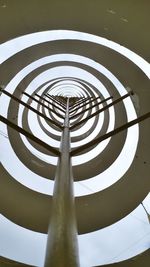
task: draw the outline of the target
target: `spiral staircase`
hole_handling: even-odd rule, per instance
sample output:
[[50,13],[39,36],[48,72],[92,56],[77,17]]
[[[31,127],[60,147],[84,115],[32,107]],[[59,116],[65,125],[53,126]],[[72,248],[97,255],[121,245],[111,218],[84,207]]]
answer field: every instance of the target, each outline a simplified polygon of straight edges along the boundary
[[[150,93],[149,88],[150,68],[148,63],[150,39],[149,32],[149,13],[150,3],[146,1],[94,1],[85,0],[81,1],[50,1],[42,0],[23,1],[15,0],[1,2],[0,11],[1,28],[0,43],[0,60],[1,64],[0,73],[1,80],[0,91],[0,113],[2,140],[0,175],[1,184],[0,189],[0,210],[2,215],[15,224],[32,231],[48,235],[45,266],[78,266],[78,247],[77,236],[102,229],[118,222],[132,212],[148,195],[150,187],[149,175],[150,171],[150,155],[149,144],[150,128],[149,119],[150,115],[149,101]],[[122,267],[127,266],[149,266],[150,257],[149,248],[143,253],[125,261],[105,265]],[[6,258],[2,255],[0,259],[0,266],[29,266]],[[57,260],[51,262],[52,257]]]

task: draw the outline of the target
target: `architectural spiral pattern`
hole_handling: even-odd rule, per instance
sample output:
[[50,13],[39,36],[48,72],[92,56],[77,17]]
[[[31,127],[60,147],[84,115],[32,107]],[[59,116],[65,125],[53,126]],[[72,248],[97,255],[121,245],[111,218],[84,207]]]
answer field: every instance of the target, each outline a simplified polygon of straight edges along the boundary
[[[3,89],[15,98],[11,97],[3,91],[0,100],[0,111],[3,116],[54,148],[59,149],[61,137],[61,127],[63,123],[63,105],[58,104],[54,105],[54,101],[69,97],[74,105],[70,113],[71,147],[72,151],[132,120],[136,119],[139,111],[134,97],[130,96],[106,109],[105,107],[129,92],[133,86],[130,78],[129,85],[117,77],[117,68],[129,66],[132,71],[140,72],[148,81],[149,71],[149,66],[146,61],[128,49],[106,39],[89,34],[62,30],[55,31],[41,32],[22,36],[7,42],[1,46],[1,52],[2,74],[7,69],[6,81]],[[89,224],[84,226],[84,214],[88,216],[92,206],[92,194],[95,202],[101,198],[100,211],[106,201],[106,213],[115,192],[111,186],[121,179],[125,180],[127,172],[127,182],[130,182],[128,172],[133,162],[137,150],[139,135],[139,127],[137,123],[132,127],[97,144],[85,149],[72,157],[73,173],[79,225],[79,232],[93,231],[99,227],[103,227],[121,218],[122,214],[118,214],[111,222],[104,217],[96,220],[96,207],[94,207],[93,218],[89,219]],[[29,190],[35,191],[46,203],[48,195],[52,195],[57,161],[57,156],[42,146],[11,128],[1,123],[1,132],[7,137],[3,143],[3,148],[6,152],[2,158],[2,166],[7,174]],[[36,230],[46,232],[47,216],[42,215],[44,226],[31,226]],[[119,62],[114,71],[108,63],[107,58]],[[80,107],[76,109],[76,101],[81,101]],[[81,212],[85,207],[85,212],[82,217]],[[112,195],[108,202],[108,194]],[[124,190],[122,185],[120,195]],[[8,159],[8,152],[12,165]],[[131,210],[127,209],[124,215]],[[22,101],[25,105],[15,100]],[[134,188],[130,187],[133,194]],[[12,69],[15,63],[15,70]],[[91,115],[97,112],[96,116]],[[95,56],[99,54],[99,59]],[[137,199],[133,205],[137,204]],[[127,205],[123,201],[122,205]],[[101,108],[102,112],[98,113]],[[39,113],[34,112],[33,109]]]

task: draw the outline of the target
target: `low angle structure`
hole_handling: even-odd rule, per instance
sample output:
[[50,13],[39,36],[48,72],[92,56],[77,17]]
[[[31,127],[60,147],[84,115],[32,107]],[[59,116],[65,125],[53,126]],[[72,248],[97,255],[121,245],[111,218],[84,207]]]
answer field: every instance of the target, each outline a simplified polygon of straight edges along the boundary
[[149,80],[150,76],[149,53],[150,38],[148,32],[149,11],[150,5],[147,1],[123,1],[111,0],[102,1],[34,0],[28,1],[0,1],[0,15],[1,25],[0,48],[0,147],[0,178],[1,182],[0,191],[0,266],[68,267],[113,266],[123,267],[125,266],[148,267],[150,260],[150,193],[150,182],[149,178],[150,168],[150,151],[149,147],[150,125],[150,85]]

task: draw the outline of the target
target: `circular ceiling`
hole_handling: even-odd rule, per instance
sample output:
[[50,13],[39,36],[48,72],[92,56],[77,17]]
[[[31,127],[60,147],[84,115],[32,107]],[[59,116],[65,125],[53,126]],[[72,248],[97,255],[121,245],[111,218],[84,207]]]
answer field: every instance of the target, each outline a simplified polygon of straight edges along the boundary
[[[71,145],[73,151],[83,145],[87,144],[96,138],[103,136],[124,124],[137,118],[137,115],[147,112],[149,108],[148,99],[149,92],[147,89],[149,85],[150,69],[149,65],[144,59],[127,48],[105,38],[81,32],[66,30],[53,30],[28,34],[3,43],[0,48],[1,54],[0,60],[1,64],[1,73],[5,77],[4,82],[5,86],[0,99],[0,111],[2,116],[30,133],[57,150],[60,146],[61,128],[63,121],[63,108],[57,102],[57,97],[71,98],[75,107],[77,101],[81,101],[78,109],[72,108],[70,115]],[[140,126],[138,124],[115,135],[84,149],[72,157],[73,170],[76,200],[76,208],[79,233],[89,232],[109,225],[125,216],[138,205],[148,192],[148,180],[145,173],[149,168],[147,161],[148,149],[147,145],[149,137],[147,122],[143,122]],[[53,187],[57,162],[57,156],[36,142],[1,123],[1,131],[8,139],[3,138],[2,149],[1,169],[3,184],[1,191],[2,201],[8,204],[2,208],[2,213],[15,222],[27,228],[42,232],[47,232]],[[145,93],[141,92],[141,78]],[[136,93],[133,97],[130,92],[131,88]],[[127,71],[127,75],[122,76],[122,71]],[[144,137],[145,143],[144,151],[142,141]],[[117,201],[121,201],[121,206],[116,205]],[[126,198],[128,188],[129,199]],[[103,214],[102,218],[96,214]],[[15,69],[11,68],[15,63]],[[136,78],[136,84],[132,73]]]

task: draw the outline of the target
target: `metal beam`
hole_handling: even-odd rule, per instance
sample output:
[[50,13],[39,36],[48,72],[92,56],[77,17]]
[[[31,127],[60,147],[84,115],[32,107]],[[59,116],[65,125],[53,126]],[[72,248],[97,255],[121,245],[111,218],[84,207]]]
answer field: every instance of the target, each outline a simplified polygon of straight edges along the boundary
[[[80,101],[79,102],[75,104],[71,107],[70,107],[69,111],[70,109],[70,114],[75,111],[79,109],[78,108],[79,106],[84,103],[85,106],[86,105],[88,104],[83,102],[85,102],[89,100],[90,99],[91,99],[91,97],[87,97],[87,98],[80,99],[82,100]],[[90,100],[90,102],[93,101],[93,100]],[[82,106],[81,105],[81,107],[82,107]],[[75,108],[75,109],[74,110],[74,108]],[[72,109],[73,109],[73,110],[72,111]],[[77,108],[76,108],[76,107],[77,107]]]
[[78,267],[79,265],[78,247],[77,240],[77,231],[75,213],[75,207],[73,189],[73,179],[71,162],[70,153],[70,142],[69,119],[69,101],[68,99],[64,124],[64,128],[62,134],[61,144],[60,151],[61,154],[58,160],[55,181],[53,196],[52,212],[50,224],[49,226],[47,244],[45,262],[45,267]]
[[53,103],[48,101],[48,100],[41,96],[37,94],[34,94],[37,96],[42,100],[48,103],[49,104],[50,104],[54,107],[65,113],[65,111],[66,110],[62,109]]
[[[97,99],[102,98],[100,96],[95,98],[93,98],[89,100],[89,98],[87,99],[88,102],[85,103],[83,102],[83,104],[81,103],[82,105],[80,106],[81,109],[83,107],[93,102],[94,101],[97,100]],[[74,109],[70,111],[70,114],[76,111],[79,109],[78,105],[77,105],[77,108]],[[89,100],[89,101],[88,100]]]
[[45,94],[45,96],[46,96],[53,101],[59,105],[63,108],[65,109],[65,108],[64,104],[59,101],[58,102],[58,98],[57,101],[54,96],[50,96],[49,94]]
[[89,99],[87,98],[89,97],[78,97],[77,101],[73,104],[75,105],[70,106],[69,109],[69,110],[73,108],[74,106],[80,104],[78,103],[83,102]]
[[111,96],[109,97],[108,98],[101,101],[97,103],[92,106],[91,106],[88,108],[87,108],[76,114],[71,116],[70,119],[72,119],[80,115],[93,108],[103,103],[108,100],[112,99],[114,97]]
[[119,127],[114,130],[110,131],[110,132],[105,134],[105,135],[99,137],[84,145],[80,146],[80,147],[75,149],[71,151],[70,155],[73,156],[74,156],[83,151],[86,149],[88,149],[94,145],[95,145],[114,135],[115,135],[120,132],[127,129],[128,128],[149,118],[150,116],[150,112],[149,112],[145,114],[136,119],[129,122]]
[[150,224],[150,215],[144,205],[142,201],[141,204],[143,207],[147,215],[149,222]]
[[46,120],[50,122],[52,124],[53,124],[61,129],[62,129],[62,126],[56,122],[50,119],[44,115],[43,114],[32,107],[19,99],[13,95],[12,95],[8,92],[4,90],[0,90],[3,93],[12,99],[26,107],[28,109],[32,111],[38,115],[42,117]]
[[101,109],[100,109],[92,114],[86,118],[82,120],[77,123],[76,123],[70,127],[71,130],[75,128],[81,124],[87,121],[93,117],[104,111],[110,107],[116,104],[129,96],[133,94],[133,93],[131,90],[130,92],[121,97],[117,99],[111,103],[107,105]]
[[54,155],[59,156],[60,154],[60,152],[58,150],[51,146],[46,143],[32,134],[15,124],[9,120],[0,115],[0,121],[1,121],[18,132],[22,134],[33,141],[40,145],[46,149],[54,154]]
[[[27,92],[22,92],[22,94],[23,94],[30,98],[31,99],[44,107],[55,114],[59,117],[64,119],[64,115],[63,117],[62,115],[58,113],[54,110],[50,108],[43,103],[38,100],[32,96],[26,93]],[[51,104],[52,106],[54,105],[52,104]]]

